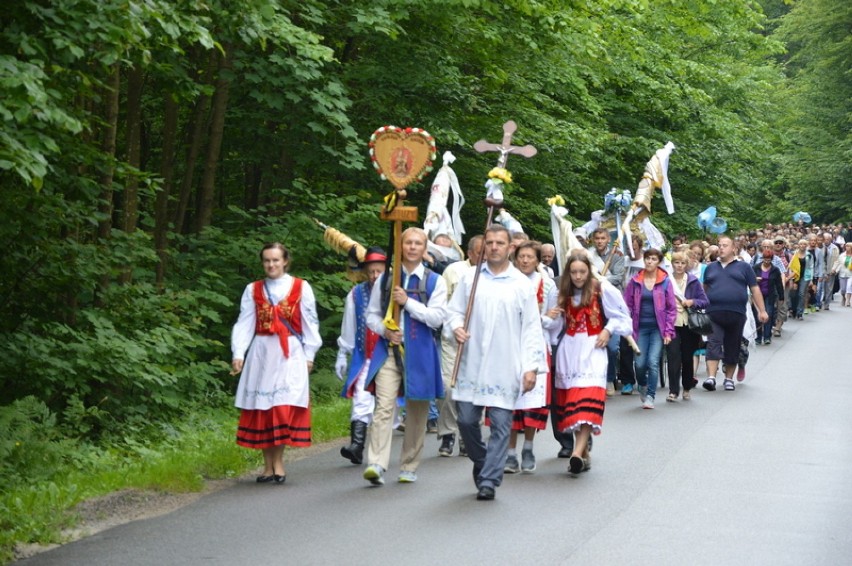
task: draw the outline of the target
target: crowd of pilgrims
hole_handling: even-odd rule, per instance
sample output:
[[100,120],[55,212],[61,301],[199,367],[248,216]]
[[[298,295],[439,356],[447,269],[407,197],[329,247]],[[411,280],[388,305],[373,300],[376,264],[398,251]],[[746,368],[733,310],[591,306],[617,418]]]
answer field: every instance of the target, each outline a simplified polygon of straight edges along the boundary
[[[549,424],[560,447],[557,457],[568,459],[568,473],[576,476],[591,469],[592,436],[600,434],[607,397],[635,395],[643,409],[654,410],[658,384],[668,388],[665,402],[689,402],[694,389],[733,391],[746,377],[749,348],[770,346],[782,334],[784,325],[833,306],[852,307],[852,225],[808,226],[800,223],[773,225],[732,236],[709,236],[691,241],[674,235],[667,250],[653,249],[636,233],[626,253],[613,246],[614,232],[600,228],[590,234],[574,231],[584,248],[570,252],[560,274],[554,246],[496,226],[468,240],[465,254],[444,233],[430,236],[417,227],[404,231],[399,252],[403,258],[399,288],[391,288],[385,251],[371,246],[360,267],[364,280],[347,294],[334,371],[343,383],[342,396],[351,398],[350,439],[339,453],[354,464],[365,464],[363,478],[375,486],[384,485],[394,429],[404,433],[397,481],[415,483],[427,433],[437,433],[440,456],[464,455],[471,459],[478,499],[492,499],[505,474],[535,472],[534,437]],[[288,274],[292,253],[281,243],[266,244],[260,254],[266,278],[246,285],[232,336],[232,370],[240,376],[235,405],[241,409],[236,443],[264,452],[264,469],[256,482],[280,484],[285,482],[284,446],[304,447],[311,444],[309,377],[321,341],[314,294],[308,282]],[[463,326],[478,264],[483,275],[468,326]],[[690,312],[705,313],[710,323],[705,335],[693,329]],[[490,439],[483,440],[480,425],[491,426]],[[396,305],[400,313],[396,323],[388,320]]]

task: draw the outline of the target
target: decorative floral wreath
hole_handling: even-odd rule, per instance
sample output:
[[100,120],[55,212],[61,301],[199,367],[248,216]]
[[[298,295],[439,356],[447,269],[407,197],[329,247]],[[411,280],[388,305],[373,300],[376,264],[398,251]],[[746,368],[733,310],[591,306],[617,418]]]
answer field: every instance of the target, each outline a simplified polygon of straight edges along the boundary
[[614,211],[621,214],[625,213],[630,207],[632,203],[632,196],[630,190],[626,189],[620,192],[616,188],[612,188],[604,197],[604,211],[609,212]]
[[507,169],[499,167],[494,167],[490,172],[489,170],[488,177],[491,179],[497,179],[501,181],[506,184],[512,183],[512,175]]
[[421,172],[416,176],[415,181],[419,181],[425,176],[433,170],[433,165],[437,152],[437,147],[434,137],[426,131],[420,128],[402,128],[392,125],[388,125],[379,128],[371,135],[369,143],[369,153],[372,164],[382,180],[388,180],[382,169],[375,155],[375,144],[377,135],[387,132],[393,132],[401,134],[418,134],[423,136],[428,142],[430,146],[430,153],[429,160]]

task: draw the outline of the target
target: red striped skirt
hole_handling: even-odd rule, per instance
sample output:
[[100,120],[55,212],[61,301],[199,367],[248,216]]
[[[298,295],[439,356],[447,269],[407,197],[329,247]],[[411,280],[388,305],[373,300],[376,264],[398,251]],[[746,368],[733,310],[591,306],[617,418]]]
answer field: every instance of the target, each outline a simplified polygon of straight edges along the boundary
[[307,447],[311,445],[311,419],[310,408],[282,405],[266,410],[249,410],[243,409],[240,416],[236,440],[237,444],[248,448],[261,449],[270,448],[281,445],[287,445],[297,447]]
[[606,396],[606,388],[596,387],[580,387],[567,389],[556,389],[557,414],[558,430],[563,431],[572,431],[584,424],[592,425],[593,434],[600,434],[604,412]]
[[544,430],[547,425],[549,410],[545,407],[541,408],[518,410],[513,411],[512,420],[512,430],[521,431],[528,427],[539,430]]

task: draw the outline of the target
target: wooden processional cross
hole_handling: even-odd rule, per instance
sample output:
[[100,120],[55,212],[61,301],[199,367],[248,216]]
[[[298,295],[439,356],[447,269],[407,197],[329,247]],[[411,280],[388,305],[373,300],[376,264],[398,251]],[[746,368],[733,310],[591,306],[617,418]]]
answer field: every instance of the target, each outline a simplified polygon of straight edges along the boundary
[[[501,169],[505,169],[509,154],[515,154],[530,158],[537,154],[537,150],[533,145],[515,146],[511,144],[513,134],[517,129],[517,124],[510,120],[503,124],[504,135],[500,145],[481,140],[474,144],[474,148],[478,153],[491,152],[499,152],[499,157],[497,167]],[[479,257],[465,314],[463,328],[467,331],[474,304],[475,296],[482,265],[485,255],[484,250]],[[484,201],[488,209],[485,230],[489,228],[492,222],[495,208],[501,207],[503,202],[502,192],[495,196],[489,190],[489,194]],[[460,343],[458,349],[451,380],[451,386],[455,386],[465,343]]]

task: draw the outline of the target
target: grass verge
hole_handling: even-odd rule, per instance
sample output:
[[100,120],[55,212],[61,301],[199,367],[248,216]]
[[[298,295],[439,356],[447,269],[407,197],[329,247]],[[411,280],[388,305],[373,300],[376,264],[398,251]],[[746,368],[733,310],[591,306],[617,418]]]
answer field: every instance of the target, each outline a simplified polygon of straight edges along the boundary
[[[132,488],[173,493],[197,492],[203,489],[206,480],[237,477],[262,465],[261,453],[236,446],[234,439],[238,413],[235,408],[206,408],[189,414],[182,422],[162,425],[161,433],[155,441],[126,439],[120,448],[104,448],[82,443],[70,445],[66,439],[63,449],[75,451],[73,467],[60,464],[48,480],[5,485],[0,492],[0,563],[4,564],[14,559],[16,545],[23,543],[51,544],[64,542],[63,531],[74,527],[79,519],[74,512],[75,506],[84,501],[118,491]],[[327,394],[317,399],[312,411],[312,440],[316,444],[348,435],[349,401]]]

